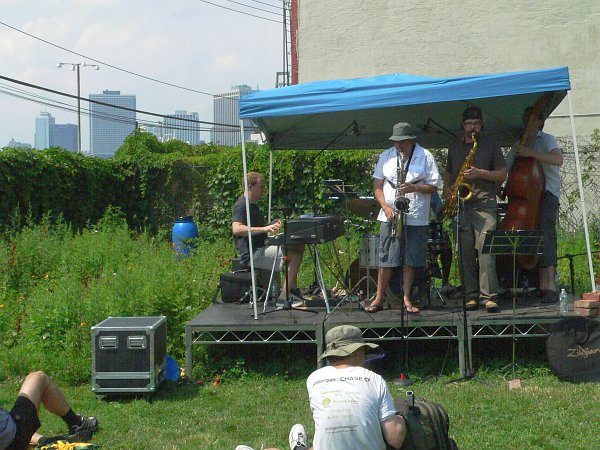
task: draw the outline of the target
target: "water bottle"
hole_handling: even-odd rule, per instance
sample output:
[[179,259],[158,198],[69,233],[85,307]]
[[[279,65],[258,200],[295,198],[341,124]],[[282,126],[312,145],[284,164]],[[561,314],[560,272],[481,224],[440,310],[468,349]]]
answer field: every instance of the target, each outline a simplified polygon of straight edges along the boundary
[[560,292],[560,314],[563,315],[567,315],[569,311],[568,298],[568,296],[565,289],[563,287]]
[[523,275],[522,280],[522,286],[523,292],[527,292],[529,290],[529,286],[528,279],[526,275]]
[[279,297],[279,288],[278,283],[276,279],[273,279],[272,281],[271,288],[270,297],[273,302],[277,301],[277,300]]

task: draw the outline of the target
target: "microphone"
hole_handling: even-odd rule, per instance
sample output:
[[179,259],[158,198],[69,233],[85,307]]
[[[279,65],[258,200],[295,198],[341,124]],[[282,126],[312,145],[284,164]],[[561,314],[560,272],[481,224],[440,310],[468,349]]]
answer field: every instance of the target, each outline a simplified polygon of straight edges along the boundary
[[352,135],[357,137],[361,135],[360,134],[361,127],[359,127],[356,121],[353,121],[350,128],[347,133],[348,136],[352,136]]

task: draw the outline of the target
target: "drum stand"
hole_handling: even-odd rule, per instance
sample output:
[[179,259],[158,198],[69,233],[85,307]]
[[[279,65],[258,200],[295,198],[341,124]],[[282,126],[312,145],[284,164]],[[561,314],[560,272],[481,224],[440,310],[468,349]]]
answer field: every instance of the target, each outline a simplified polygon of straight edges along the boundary
[[[345,226],[346,248],[346,261],[348,269],[347,276],[335,276],[341,284],[345,292],[344,296],[334,307],[331,311],[327,311],[324,321],[345,304],[350,303],[355,303],[357,311],[363,310],[372,320],[372,316],[361,306],[359,297],[355,293],[358,284],[353,287],[350,286],[350,267],[351,263],[350,259],[351,223],[349,219],[349,198],[358,199],[358,194],[353,190],[354,186],[345,184],[344,180],[325,180],[324,185],[330,189],[334,194],[336,199],[342,199],[344,203],[345,218],[344,222]],[[336,250],[335,243],[333,243],[334,255],[336,255],[337,264],[341,269],[341,264]],[[328,267],[332,274],[335,274],[332,269]]]
[[[361,277],[354,285],[351,290],[353,292],[358,290],[360,292],[360,286],[362,282],[366,282],[366,294],[365,301],[372,301],[371,289],[371,285],[373,285],[375,289],[374,295],[376,294],[377,282],[371,275],[371,269],[377,270],[378,268],[376,261],[374,266],[371,258],[377,258],[377,251],[373,254],[371,246],[371,237],[379,237],[368,233],[362,236],[361,249],[359,256],[359,277],[361,268],[366,269],[366,275]],[[370,213],[369,219],[365,220],[366,222],[370,223],[374,213]]]

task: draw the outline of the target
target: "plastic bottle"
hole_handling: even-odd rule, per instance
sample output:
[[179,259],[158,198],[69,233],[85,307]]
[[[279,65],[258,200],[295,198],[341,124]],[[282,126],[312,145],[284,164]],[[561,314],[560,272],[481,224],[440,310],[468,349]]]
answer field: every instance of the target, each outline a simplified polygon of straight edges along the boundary
[[569,311],[568,296],[565,289],[563,287],[560,292],[560,314],[563,315],[567,315]]
[[277,280],[273,279],[272,281],[271,288],[270,297],[273,302],[277,301],[278,300],[280,291]]

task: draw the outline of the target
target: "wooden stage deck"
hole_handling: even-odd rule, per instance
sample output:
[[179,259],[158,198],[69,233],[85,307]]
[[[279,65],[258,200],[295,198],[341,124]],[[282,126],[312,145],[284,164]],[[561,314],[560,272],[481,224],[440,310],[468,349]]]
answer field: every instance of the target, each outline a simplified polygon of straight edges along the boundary
[[[445,299],[446,305],[434,302],[417,314],[405,314],[404,334],[401,325],[401,310],[396,303],[388,304],[391,308],[369,315],[356,303],[348,303],[327,314],[325,308],[313,308],[314,312],[277,310],[273,307],[267,307],[268,314],[259,314],[255,320],[250,304],[230,303],[226,304],[216,303],[211,305],[186,324],[186,372],[191,375],[193,367],[193,346],[199,344],[211,345],[244,344],[314,344],[316,352],[316,365],[324,349],[324,336],[330,328],[343,324],[351,324],[360,328],[366,341],[374,342],[387,341],[439,339],[456,341],[461,373],[465,370],[465,349],[470,350],[473,339],[546,337],[550,332],[553,324],[561,320],[558,303],[544,305],[539,298],[522,296],[517,299],[513,322],[512,299],[504,299],[500,301],[501,312],[491,314],[482,309],[468,312],[466,326],[463,325],[463,313],[461,300]],[[261,302],[258,306],[259,313],[264,310]]]

